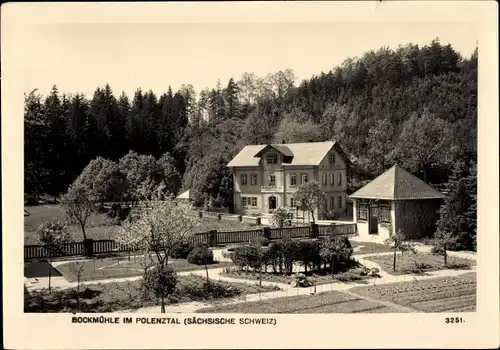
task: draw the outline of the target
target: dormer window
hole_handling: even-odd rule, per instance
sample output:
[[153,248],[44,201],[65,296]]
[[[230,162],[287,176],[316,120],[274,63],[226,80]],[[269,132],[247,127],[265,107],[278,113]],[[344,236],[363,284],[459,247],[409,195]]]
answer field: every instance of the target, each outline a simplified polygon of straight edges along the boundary
[[276,164],[278,163],[277,159],[277,155],[275,154],[271,154],[267,156],[267,164]]
[[333,165],[335,164],[336,160],[335,153],[330,153],[329,156],[329,163]]

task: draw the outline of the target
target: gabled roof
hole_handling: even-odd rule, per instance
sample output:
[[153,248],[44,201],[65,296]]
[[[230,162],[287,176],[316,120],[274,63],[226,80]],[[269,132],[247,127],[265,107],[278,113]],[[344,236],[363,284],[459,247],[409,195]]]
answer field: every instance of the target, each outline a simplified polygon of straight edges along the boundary
[[290,163],[284,165],[288,166],[289,165],[294,166],[298,165],[311,166],[319,165],[332,147],[339,153],[343,155],[346,163],[350,165],[350,161],[337,142],[333,141],[326,141],[324,142],[317,142],[297,143],[281,144],[259,145],[247,145],[229,162],[228,167],[258,166],[259,164],[261,152],[270,147],[271,147],[288,157],[293,157]]
[[389,169],[350,196],[355,199],[373,199],[396,200],[438,199],[444,198],[443,194],[421,180],[396,164]]
[[188,190],[184,192],[176,197],[176,199],[192,199],[190,194],[190,190]]
[[287,157],[293,157],[294,155],[287,145],[285,144],[270,144],[265,147],[258,152],[258,153],[253,156],[256,157],[261,157],[261,155],[265,152],[270,149],[274,149],[280,153]]

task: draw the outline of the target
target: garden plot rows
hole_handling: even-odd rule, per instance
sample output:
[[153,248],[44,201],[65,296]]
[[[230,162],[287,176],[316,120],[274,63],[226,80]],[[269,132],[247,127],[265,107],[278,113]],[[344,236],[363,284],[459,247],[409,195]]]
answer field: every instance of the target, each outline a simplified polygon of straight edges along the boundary
[[369,287],[359,287],[352,290],[353,292],[358,294],[392,302],[426,312],[440,312],[449,311],[457,312],[474,311],[476,304],[476,282],[469,278],[457,277],[446,277],[423,281],[405,282]]
[[209,308],[200,309],[198,312],[207,313],[211,312],[236,313],[313,313],[336,313],[387,312],[398,312],[398,311],[363,299],[358,297],[339,292],[327,292],[309,296],[296,296],[285,298],[279,298],[267,300],[259,302],[251,302],[234,304]]

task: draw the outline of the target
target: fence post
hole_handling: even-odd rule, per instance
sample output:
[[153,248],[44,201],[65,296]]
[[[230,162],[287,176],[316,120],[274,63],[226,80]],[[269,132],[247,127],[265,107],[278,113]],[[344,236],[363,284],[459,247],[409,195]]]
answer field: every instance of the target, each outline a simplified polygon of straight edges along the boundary
[[83,242],[83,252],[86,257],[92,257],[93,255],[93,239],[84,239]]
[[317,238],[319,235],[319,229],[317,224],[315,223],[311,223],[310,226],[310,233],[311,231],[310,237],[313,238]]
[[209,242],[208,242],[210,247],[216,247],[218,242],[217,241],[217,230],[212,230],[208,232],[209,234]]
[[269,240],[271,239],[271,234],[270,227],[267,227],[267,226],[262,229],[262,233],[263,237],[264,237]]
[[336,230],[335,229],[336,223],[331,223],[330,226],[331,234],[333,237],[336,233]]

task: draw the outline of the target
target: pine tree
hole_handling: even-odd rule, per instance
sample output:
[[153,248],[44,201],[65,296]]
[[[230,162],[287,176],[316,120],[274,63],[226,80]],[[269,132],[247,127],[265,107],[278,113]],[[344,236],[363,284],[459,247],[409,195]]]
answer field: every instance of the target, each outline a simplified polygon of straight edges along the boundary
[[469,160],[457,160],[449,180],[445,187],[446,194],[446,198],[439,211],[440,217],[437,223],[438,230],[447,233],[451,233],[455,238],[456,244],[448,249],[463,249],[470,250],[474,249],[476,236],[476,207],[475,174],[471,172],[471,166]]

